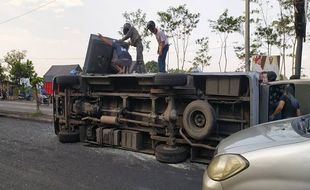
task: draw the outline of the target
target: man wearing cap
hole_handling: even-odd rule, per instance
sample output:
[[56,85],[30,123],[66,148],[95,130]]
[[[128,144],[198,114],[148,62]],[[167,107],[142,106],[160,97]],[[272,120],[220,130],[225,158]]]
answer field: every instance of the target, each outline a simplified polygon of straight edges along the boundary
[[166,63],[165,61],[167,53],[169,49],[169,45],[168,38],[163,31],[156,28],[154,21],[149,21],[147,24],[147,29],[154,34],[155,34],[156,38],[158,42],[158,50],[157,52],[159,56],[158,57],[158,62],[159,72],[165,73],[166,71]]
[[130,39],[130,43],[129,44],[135,47],[136,47],[136,63],[131,70],[132,70],[131,72],[145,73],[145,68],[143,58],[143,47],[141,37],[138,32],[137,29],[130,24],[129,23],[125,23],[123,27],[123,32],[124,36],[123,38],[118,41],[120,41],[124,42],[125,40]]

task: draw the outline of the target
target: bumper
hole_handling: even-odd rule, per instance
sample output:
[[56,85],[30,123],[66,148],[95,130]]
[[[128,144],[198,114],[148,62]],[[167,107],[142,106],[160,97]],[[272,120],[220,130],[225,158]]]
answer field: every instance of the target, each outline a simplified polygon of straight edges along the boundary
[[202,190],[223,190],[222,187],[221,183],[217,181],[215,181],[210,178],[209,177],[207,173],[207,169],[204,173],[203,179]]

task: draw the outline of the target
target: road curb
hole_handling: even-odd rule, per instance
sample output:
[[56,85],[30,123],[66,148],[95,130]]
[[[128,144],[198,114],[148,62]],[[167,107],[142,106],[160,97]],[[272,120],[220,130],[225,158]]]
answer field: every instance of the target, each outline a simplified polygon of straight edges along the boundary
[[53,121],[52,116],[46,115],[44,114],[40,116],[34,116],[30,114],[25,113],[9,112],[0,111],[0,116],[3,117],[15,118],[16,119],[28,120],[40,122],[47,122],[52,123]]

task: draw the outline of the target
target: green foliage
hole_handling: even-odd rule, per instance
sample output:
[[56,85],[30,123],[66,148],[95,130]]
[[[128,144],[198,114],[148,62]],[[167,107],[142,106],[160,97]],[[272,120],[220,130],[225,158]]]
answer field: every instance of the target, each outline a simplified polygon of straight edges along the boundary
[[[241,71],[245,71],[245,66],[244,62],[245,58],[245,48],[243,43],[242,45],[236,46],[234,46],[234,50],[236,55],[239,60],[241,60],[239,67],[234,71],[240,72]],[[262,53],[259,50],[261,44],[255,43],[251,43],[250,46],[250,50],[249,54],[251,58],[254,55],[259,55]]]
[[212,56],[210,56],[208,55],[209,49],[209,42],[207,37],[203,37],[205,38],[198,39],[196,40],[196,44],[197,44],[201,47],[196,51],[196,55],[192,63],[193,63],[193,68],[199,69],[198,68],[202,71],[205,69],[203,68],[210,65],[210,60]]
[[45,115],[39,110],[37,110],[37,111],[31,114],[31,116],[36,118],[37,117],[41,117]]
[[[175,49],[177,60],[177,70],[183,70],[185,65],[187,49],[189,41],[189,37],[191,36],[192,31],[196,28],[199,21],[200,13],[192,13],[187,9],[185,4],[175,7],[169,7],[166,11],[162,11],[157,13],[159,17],[159,23],[164,32],[173,40],[173,44]],[[180,67],[180,62],[182,64]]]
[[146,72],[151,73],[157,73],[158,71],[158,62],[154,61],[150,61],[146,63],[145,66]]
[[226,9],[219,17],[216,21],[212,20],[209,20],[210,24],[210,26],[213,30],[213,32],[229,34],[229,33],[233,33],[239,31],[240,31],[240,26],[244,19],[242,16],[237,17],[229,16],[228,14],[228,10]]
[[20,63],[26,56],[26,52],[25,50],[21,51],[15,50],[11,50],[11,51],[7,53],[4,57],[4,63],[5,61],[8,65],[9,69],[13,66],[12,65]]
[[8,52],[4,58],[4,61],[8,64],[9,74],[10,79],[16,84],[19,84],[21,78],[29,78],[31,82],[37,75],[35,71],[34,72],[34,67],[32,61],[28,60],[27,59],[25,63],[23,60],[25,59],[26,55],[26,51],[21,51],[13,50],[9,52]]
[[[272,55],[272,48],[275,46],[281,50],[282,60],[282,64],[284,64],[285,58],[288,55],[294,56],[294,49],[290,49],[294,46],[295,41],[294,20],[294,15],[293,0],[277,0],[272,2],[268,0],[251,0],[252,3],[251,8],[251,28],[253,28],[250,40],[251,40],[250,56],[255,55]],[[242,66],[236,70],[241,70],[244,63],[244,45],[243,43],[234,47],[235,52],[237,56],[241,61]],[[270,13],[274,12],[275,8],[275,2],[277,2],[279,6],[279,14],[275,17],[271,17]],[[293,51],[290,53],[286,53],[287,48]]]
[[255,41],[257,42],[261,42],[263,46],[265,43],[267,46],[267,54],[270,55],[271,53],[271,47],[275,45],[278,46],[279,46],[281,42],[279,40],[279,36],[275,29],[274,29],[272,25],[271,25],[264,27],[259,25],[256,29],[255,33],[254,33],[256,37]]
[[11,65],[11,68],[9,72],[11,80],[16,84],[19,84],[21,78],[32,78],[35,72],[34,69],[32,61],[28,60],[27,61],[23,63],[21,62],[17,62]]
[[[151,35],[150,34],[148,30],[146,28],[147,22],[146,17],[146,13],[143,13],[141,9],[136,10],[138,11],[132,12],[127,12],[123,13],[123,17],[125,18],[125,22],[128,23],[129,23],[136,28],[141,36],[142,40],[142,42],[145,48],[148,49],[150,48],[150,40],[147,40],[147,37]],[[123,35],[122,32],[118,32],[122,35]]]
[[38,86],[36,85],[43,84],[44,80],[44,78],[42,77],[37,76],[37,73],[35,73],[32,77],[30,81],[32,87],[35,88]]
[[227,41],[229,34],[242,31],[241,30],[241,25],[244,21],[244,17],[242,16],[237,17],[229,16],[228,12],[227,8],[219,17],[217,20],[209,20],[212,31],[218,34],[221,40],[221,51],[219,61],[218,63],[220,71],[222,70],[221,63],[223,53],[225,58],[225,63],[224,72],[226,72],[227,64]]
[[7,79],[7,77],[5,73],[6,70],[0,62],[0,81],[3,81]]
[[187,73],[187,71],[186,70],[176,69],[178,68],[175,69],[171,68],[173,69],[169,69],[168,72],[169,73]]

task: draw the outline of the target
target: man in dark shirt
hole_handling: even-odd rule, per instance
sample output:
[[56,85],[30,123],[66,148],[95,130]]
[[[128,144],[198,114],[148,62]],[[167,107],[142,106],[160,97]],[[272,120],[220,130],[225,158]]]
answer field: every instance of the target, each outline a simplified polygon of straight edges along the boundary
[[119,41],[110,39],[103,36],[99,33],[98,32],[98,36],[104,43],[113,47],[113,56],[111,61],[112,63],[112,67],[116,70],[118,74],[123,74],[128,72],[128,67],[129,69],[132,63],[132,59],[131,56],[128,51],[128,46],[126,47],[123,46],[126,44],[123,44],[120,42]]
[[298,101],[294,96],[294,89],[289,85],[288,84],[285,88],[284,94],[280,97],[280,100],[277,107],[273,113],[270,117],[270,120],[273,120],[276,114],[277,114],[281,112],[282,115],[282,119],[299,116],[301,115],[299,102]]
[[145,68],[143,58],[143,47],[141,37],[138,32],[137,29],[130,24],[129,23],[125,23],[123,27],[123,31],[124,37],[118,41],[124,42],[128,39],[130,39],[130,45],[136,47],[136,63],[133,67],[132,72],[145,73]]

